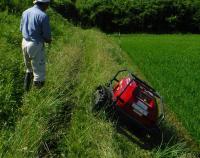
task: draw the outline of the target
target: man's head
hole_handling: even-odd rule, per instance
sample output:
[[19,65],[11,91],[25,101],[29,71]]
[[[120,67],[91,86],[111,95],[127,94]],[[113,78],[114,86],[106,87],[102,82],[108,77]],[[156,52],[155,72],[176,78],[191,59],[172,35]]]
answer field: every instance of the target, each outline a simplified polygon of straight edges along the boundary
[[39,6],[42,10],[46,11],[48,8],[50,1],[51,0],[34,0],[33,3]]

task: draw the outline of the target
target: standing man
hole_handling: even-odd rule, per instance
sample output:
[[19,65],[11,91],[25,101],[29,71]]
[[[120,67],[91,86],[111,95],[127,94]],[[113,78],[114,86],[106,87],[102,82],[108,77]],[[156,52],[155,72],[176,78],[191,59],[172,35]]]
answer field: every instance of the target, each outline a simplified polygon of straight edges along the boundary
[[22,43],[22,48],[26,69],[26,73],[24,81],[24,88],[27,92],[29,89],[33,78],[33,85],[38,88],[40,88],[44,85],[46,73],[45,70],[45,56],[44,43],[51,43],[51,32],[50,28],[49,19],[46,13],[44,12],[48,9],[50,1],[51,0],[36,0],[33,2],[34,6],[24,11],[22,15],[20,27],[20,30],[22,33],[23,38]]

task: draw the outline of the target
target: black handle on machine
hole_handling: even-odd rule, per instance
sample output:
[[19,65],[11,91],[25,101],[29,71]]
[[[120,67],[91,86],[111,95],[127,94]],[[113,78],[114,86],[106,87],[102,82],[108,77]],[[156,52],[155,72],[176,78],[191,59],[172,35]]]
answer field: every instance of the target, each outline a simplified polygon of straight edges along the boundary
[[[119,71],[118,71],[115,76],[111,79],[109,86],[109,87],[111,91],[113,96],[112,85],[113,81],[119,82],[119,79],[118,81],[117,77],[120,73],[128,71],[130,75],[130,72],[128,70],[124,69]],[[121,96],[128,86],[124,89],[124,90],[117,98],[117,100],[120,100],[123,104],[124,100],[120,98],[122,97]],[[117,88],[116,86],[115,89]],[[129,82],[129,84],[130,84],[130,83]]]
[[118,71],[111,81],[110,80],[110,85],[112,85],[112,82],[115,81],[119,82],[119,80],[117,78],[118,75],[123,72],[128,72],[128,73],[130,76],[131,77],[137,82],[139,82],[142,86],[146,88],[157,97],[160,98],[162,97],[157,93],[155,89],[150,86],[144,81],[141,80],[136,76],[128,70],[127,69],[123,69],[119,71]]

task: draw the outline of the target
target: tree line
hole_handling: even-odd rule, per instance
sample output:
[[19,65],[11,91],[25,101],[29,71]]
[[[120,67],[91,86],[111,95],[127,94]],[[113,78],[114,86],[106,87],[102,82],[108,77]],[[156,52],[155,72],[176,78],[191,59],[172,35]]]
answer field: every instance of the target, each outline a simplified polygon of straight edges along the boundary
[[[64,16],[75,23],[84,27],[97,27],[106,32],[119,32],[128,33],[141,32],[164,33],[183,32],[200,33],[200,0],[52,0],[51,6]],[[21,10],[25,7],[31,4],[29,0],[1,0],[0,9],[8,8],[12,12],[16,12],[16,10]]]
[[189,32],[198,33],[200,30],[200,0],[79,0],[75,3],[79,12],[80,20],[83,25],[96,26],[107,32],[118,32],[118,31],[127,33],[134,32],[155,32],[159,33],[174,32]]

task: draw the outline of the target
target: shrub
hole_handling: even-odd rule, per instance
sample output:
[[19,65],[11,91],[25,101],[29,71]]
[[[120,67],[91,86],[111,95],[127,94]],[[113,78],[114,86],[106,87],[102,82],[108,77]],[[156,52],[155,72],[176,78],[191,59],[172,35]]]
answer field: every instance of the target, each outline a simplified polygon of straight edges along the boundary
[[31,3],[34,1],[30,0],[1,0],[0,7],[1,12],[2,10],[6,10],[6,9],[10,12],[8,13],[13,13],[18,14],[24,9],[33,4]]
[[143,31],[148,32],[171,32],[175,31],[190,32],[199,32],[199,24],[198,20],[199,12],[200,5],[196,5],[198,1],[190,0],[165,0],[167,1],[159,0],[145,0],[141,1],[133,0],[109,0],[78,0],[76,2],[76,6],[79,11],[80,19],[82,25],[91,26],[95,26],[100,27],[103,31],[110,32],[122,31],[123,32],[139,32]]

